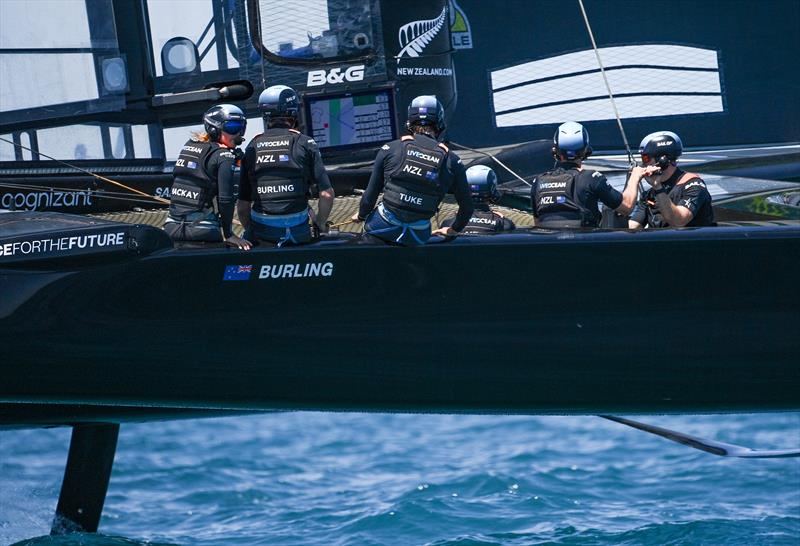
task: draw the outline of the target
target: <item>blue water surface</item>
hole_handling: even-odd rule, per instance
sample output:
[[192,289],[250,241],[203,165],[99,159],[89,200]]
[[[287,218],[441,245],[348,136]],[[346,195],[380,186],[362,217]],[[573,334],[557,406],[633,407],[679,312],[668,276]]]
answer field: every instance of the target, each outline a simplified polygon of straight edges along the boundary
[[[409,545],[464,546],[564,544],[701,544],[800,545],[800,459],[752,460],[715,457],[596,417],[351,414],[296,412],[225,418],[121,425],[118,449],[99,534],[47,538],[67,455],[70,429],[0,430],[0,544],[144,544]],[[730,443],[762,448],[800,447],[800,413],[773,414],[636,417],[643,421]]]

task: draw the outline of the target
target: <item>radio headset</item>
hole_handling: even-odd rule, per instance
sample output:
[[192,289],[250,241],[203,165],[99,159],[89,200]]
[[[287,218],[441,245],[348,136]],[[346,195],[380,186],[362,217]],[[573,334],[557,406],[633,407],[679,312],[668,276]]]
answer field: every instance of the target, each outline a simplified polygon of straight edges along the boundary
[[669,167],[672,162],[671,161],[666,155],[661,155],[656,159],[656,163],[659,168],[663,171]]

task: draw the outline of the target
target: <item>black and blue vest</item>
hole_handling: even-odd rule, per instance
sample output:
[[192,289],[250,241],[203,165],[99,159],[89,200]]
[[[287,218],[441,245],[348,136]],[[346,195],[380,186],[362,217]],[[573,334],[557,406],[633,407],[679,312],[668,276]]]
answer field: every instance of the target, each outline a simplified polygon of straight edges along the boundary
[[436,213],[445,193],[439,176],[445,167],[449,150],[445,145],[440,143],[430,147],[422,145],[411,136],[406,135],[400,139],[403,143],[401,149],[402,158],[398,167],[388,175],[383,198],[385,206],[405,222],[413,222],[424,219],[428,220]]
[[188,214],[207,211],[213,208],[212,200],[215,194],[215,182],[205,170],[205,164],[208,156],[221,146],[217,143],[189,140],[183,147],[176,162],[173,172],[174,179],[170,191],[170,217],[177,219],[183,219]]
[[252,145],[255,149],[255,160],[254,171],[256,182],[255,194],[253,198],[253,210],[262,214],[275,215],[287,215],[307,210],[309,186],[305,168],[294,155],[295,144],[302,133],[290,129],[291,134],[274,135],[262,134],[254,138]]

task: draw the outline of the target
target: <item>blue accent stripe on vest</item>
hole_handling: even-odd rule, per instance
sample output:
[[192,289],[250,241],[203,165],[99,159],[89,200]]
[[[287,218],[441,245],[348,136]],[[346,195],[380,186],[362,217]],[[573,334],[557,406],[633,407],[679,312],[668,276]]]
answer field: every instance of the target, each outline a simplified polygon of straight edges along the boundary
[[299,212],[286,215],[269,215],[260,213],[255,211],[251,211],[251,219],[260,224],[271,227],[284,228],[291,228],[302,224],[308,222],[309,216],[308,210],[304,210]]

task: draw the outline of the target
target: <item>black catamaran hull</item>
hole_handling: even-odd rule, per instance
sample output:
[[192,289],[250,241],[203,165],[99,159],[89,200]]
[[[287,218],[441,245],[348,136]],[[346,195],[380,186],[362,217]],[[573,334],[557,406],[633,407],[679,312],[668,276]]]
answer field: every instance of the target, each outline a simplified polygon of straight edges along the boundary
[[0,416],[10,425],[24,415],[46,422],[93,420],[91,416],[145,418],[213,410],[313,409],[554,413],[767,411],[800,409],[800,291],[800,227],[759,227],[694,229],[655,232],[529,233],[458,240],[414,249],[325,243],[294,249],[216,250],[160,250],[148,256],[97,261],[58,259],[0,264],[0,344],[3,348]]

